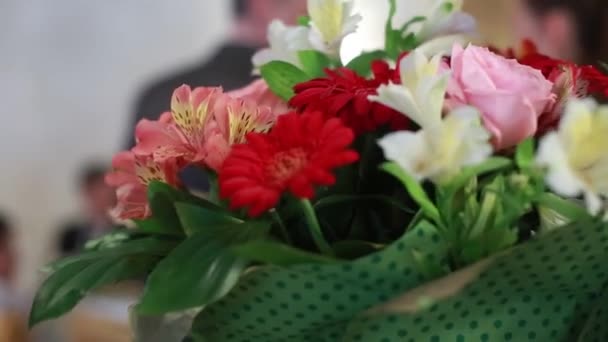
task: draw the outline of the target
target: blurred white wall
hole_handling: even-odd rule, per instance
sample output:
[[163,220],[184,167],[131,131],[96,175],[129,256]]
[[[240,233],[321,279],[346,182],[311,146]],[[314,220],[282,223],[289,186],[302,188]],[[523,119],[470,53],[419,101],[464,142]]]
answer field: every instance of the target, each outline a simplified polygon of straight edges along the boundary
[[[204,58],[223,37],[228,29],[229,8],[226,0],[0,0],[0,150],[0,210],[6,210],[18,220],[23,282],[28,289],[36,285],[36,269],[48,259],[58,224],[77,210],[78,199],[74,181],[80,166],[85,162],[95,158],[109,160],[124,140],[134,98],[139,87],[151,79],[177,66]],[[385,0],[357,0],[358,8],[365,18],[359,33],[347,39],[346,58],[363,49],[382,47],[383,27],[388,8]],[[402,19],[421,13],[431,0],[398,0]]]
[[0,166],[0,210],[7,210],[18,222],[23,284],[32,286],[36,277],[35,269],[45,261],[58,224],[77,210],[77,195],[74,182],[80,166],[93,158],[109,159],[125,139],[125,130],[136,91],[146,81],[179,65],[203,58],[220,40],[228,25],[229,10],[227,1],[188,0],[0,0]]

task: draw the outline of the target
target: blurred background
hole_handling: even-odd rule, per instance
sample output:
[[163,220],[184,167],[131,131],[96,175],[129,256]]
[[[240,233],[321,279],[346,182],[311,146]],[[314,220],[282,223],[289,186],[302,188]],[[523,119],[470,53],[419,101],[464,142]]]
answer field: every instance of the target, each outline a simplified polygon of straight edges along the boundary
[[[189,80],[211,82],[219,76],[192,76],[210,71],[200,66],[214,56],[226,54],[228,67],[249,70],[248,53],[261,46],[267,18],[250,19],[246,7],[235,8],[232,0],[131,0],[109,1],[57,0],[0,0],[0,97],[2,125],[0,129],[0,212],[5,213],[7,225],[13,233],[7,240],[15,254],[11,254],[11,273],[23,310],[27,311],[32,294],[44,276],[37,270],[57,256],[77,250],[85,240],[103,233],[106,224],[104,208],[113,202],[112,194],[103,184],[103,173],[114,153],[128,147],[136,115],[149,117],[160,113],[159,106],[168,105],[171,88]],[[515,0],[466,0],[465,7],[479,19],[482,36],[499,48],[515,44],[514,20],[524,20]],[[356,0],[357,9],[365,17],[358,34],[346,38],[343,56],[347,60],[361,51],[382,46],[383,24],[387,14],[385,0]],[[90,313],[102,315],[113,328],[104,330],[124,335],[108,337],[80,335],[81,341],[118,341],[125,339],[126,309],[130,302],[129,295],[86,304]],[[399,16],[402,20],[426,12],[433,0],[399,1]],[[73,341],[52,324],[43,328],[42,341]],[[244,0],[240,4],[258,4],[256,15],[264,14],[263,0]],[[236,85],[251,77],[248,73],[226,83]],[[304,4],[305,0],[274,0],[273,8],[290,1]],[[225,63],[212,68],[222,70]],[[290,13],[280,13],[288,19]]]

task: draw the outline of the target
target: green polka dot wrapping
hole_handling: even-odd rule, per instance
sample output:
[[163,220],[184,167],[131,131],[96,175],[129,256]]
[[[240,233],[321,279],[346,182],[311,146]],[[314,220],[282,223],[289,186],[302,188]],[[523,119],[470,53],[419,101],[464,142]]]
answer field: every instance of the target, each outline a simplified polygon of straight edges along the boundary
[[432,226],[420,225],[416,229],[380,252],[353,262],[327,265],[303,265],[286,268],[266,267],[247,274],[225,298],[204,310],[195,323],[196,332],[206,337],[205,341],[334,341],[341,336],[346,324],[360,312],[415,287],[429,279],[416,270],[412,249],[420,250],[427,260],[438,262],[446,258],[446,251]]
[[428,282],[428,278],[417,272],[411,250],[425,253],[428,260],[445,260],[445,248],[434,237],[433,228],[423,227],[409,233],[384,250],[354,262],[332,265],[303,265],[286,268],[264,267],[247,274],[227,297],[203,310],[195,324],[195,334],[202,341],[316,341],[410,341],[414,342],[465,341],[608,341],[608,268],[604,265],[608,259],[608,227],[599,225],[565,227],[512,249],[489,261],[479,274],[463,285],[462,289],[448,296],[425,296],[415,299],[414,309],[398,306],[382,307],[411,290]]

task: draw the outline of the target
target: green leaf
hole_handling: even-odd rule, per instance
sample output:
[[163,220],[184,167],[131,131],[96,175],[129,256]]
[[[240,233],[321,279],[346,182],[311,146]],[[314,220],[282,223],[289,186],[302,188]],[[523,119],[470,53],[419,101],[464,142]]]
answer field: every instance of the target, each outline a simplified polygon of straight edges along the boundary
[[204,306],[221,298],[231,289],[238,280],[247,264],[247,260],[237,256],[230,250],[231,246],[262,238],[267,235],[269,228],[268,223],[254,222],[208,227],[204,230],[200,230],[174,249],[172,253],[160,262],[148,279],[147,285],[137,309],[140,314],[149,315],[155,315],[184,310]]
[[600,61],[600,62],[597,63],[600,65],[601,69],[603,69],[604,73],[608,73],[608,63]]
[[309,75],[313,77],[320,77],[325,76],[324,69],[330,67],[332,63],[331,59],[326,55],[321,52],[314,50],[306,50],[304,51],[299,51],[298,56],[304,71]]
[[289,246],[280,242],[265,240],[257,240],[233,247],[232,250],[234,254],[245,259],[266,264],[286,267],[299,264],[322,264],[338,262],[338,260],[330,257],[312,253]]
[[517,166],[522,169],[530,168],[533,164],[534,160],[534,147],[535,142],[533,138],[529,138],[524,141],[517,146],[517,148],[515,157]]
[[183,236],[183,231],[170,228],[172,227],[174,228],[174,225],[168,225],[164,224],[161,220],[155,217],[151,217],[144,220],[136,220],[134,221],[138,230],[143,233],[159,235],[176,236]]
[[289,63],[281,61],[273,61],[261,67],[260,71],[262,76],[267,83],[272,92],[284,100],[289,101],[294,95],[294,86],[310,79],[310,76],[300,69]]
[[198,196],[196,196],[188,192],[177,189],[165,183],[157,181],[154,181],[150,183],[148,190],[150,198],[157,194],[163,194],[170,199],[172,204],[178,202],[188,203],[193,204],[213,210],[218,211],[229,212],[228,210],[208,200]]
[[205,199],[193,195],[187,192],[179,190],[165,183],[157,181],[152,181],[148,188],[148,197],[153,215],[152,221],[144,223],[144,229],[150,232],[163,233],[166,235],[180,235],[184,233],[174,205],[179,202],[195,204],[216,212],[227,212],[227,210]]
[[387,20],[385,26],[385,50],[388,56],[393,59],[397,58],[399,52],[398,48],[399,42],[401,38],[401,32],[397,30],[393,29],[393,22],[397,11],[397,7],[396,0],[389,0],[389,11]]
[[183,203],[176,203],[175,206],[180,222],[188,236],[204,231],[213,230],[224,225],[239,224],[243,223],[244,221],[226,214],[226,213],[217,211],[194,205]]
[[418,39],[414,33],[410,33],[403,37],[401,38],[399,42],[399,53],[412,50],[418,47],[419,43]]
[[84,249],[85,252],[104,249],[113,248],[119,246],[124,243],[138,238],[133,231],[120,228],[108,233],[98,238],[86,242]]
[[388,57],[385,51],[378,50],[378,51],[367,52],[360,55],[355,58],[348,63],[346,67],[354,71],[358,74],[364,77],[370,76],[371,72],[372,62],[378,60],[384,59]]
[[29,320],[30,327],[44,321],[59,317],[73,309],[80,300],[91,290],[120,281],[139,277],[145,275],[153,265],[157,262],[157,258],[149,257],[125,258],[116,257],[92,260],[83,260],[69,264],[53,273],[43,284],[35,297]]
[[310,22],[311,22],[311,18],[309,16],[305,15],[303,16],[298,17],[297,22],[299,26],[309,26]]
[[46,266],[43,270],[50,272],[54,272],[73,264],[83,262],[92,262],[101,259],[107,259],[115,257],[126,257],[132,255],[141,254],[158,257],[165,257],[178,243],[177,241],[168,239],[160,239],[153,237],[148,238],[143,238],[125,242],[117,246],[111,248],[99,249],[84,252],[80,254],[56,261]]
[[448,191],[457,191],[466,185],[472,178],[476,177],[493,172],[499,171],[508,168],[512,166],[512,162],[510,159],[502,157],[491,157],[486,160],[480,164],[464,168],[458,176],[451,180],[448,187]]
[[406,32],[410,27],[412,25],[426,20],[428,19],[424,16],[416,16],[403,24],[400,30],[402,34]]
[[552,210],[571,222],[575,222],[583,220],[587,220],[591,218],[591,215],[587,212],[585,208],[568,199],[564,199],[554,194],[550,193],[545,193],[539,197],[537,202],[539,206]]
[[395,163],[386,163],[380,166],[381,169],[397,178],[405,187],[411,196],[420,206],[426,215],[436,223],[440,223],[440,215],[438,209],[430,199],[418,181],[408,174]]
[[149,185],[148,192],[148,198],[152,212],[157,224],[155,228],[157,231],[176,232],[178,235],[181,231],[181,229],[177,215],[173,206],[173,204],[180,196],[177,189],[173,188],[167,184],[160,182],[153,182]]

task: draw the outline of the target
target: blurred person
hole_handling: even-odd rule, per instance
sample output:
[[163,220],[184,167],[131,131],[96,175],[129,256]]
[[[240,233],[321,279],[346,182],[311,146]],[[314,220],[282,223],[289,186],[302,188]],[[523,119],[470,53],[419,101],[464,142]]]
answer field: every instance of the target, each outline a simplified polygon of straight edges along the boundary
[[97,238],[113,230],[115,226],[110,215],[111,208],[115,205],[116,199],[114,190],[106,184],[104,179],[107,168],[102,165],[90,164],[83,169],[79,178],[79,189],[82,201],[81,206],[82,212],[78,220],[65,225],[61,232],[59,243],[59,251],[62,256],[73,254],[79,251],[83,248],[87,241]]
[[0,215],[0,342],[23,342],[27,341],[27,333],[25,317],[23,314],[23,310],[22,304],[15,292],[14,283],[16,272],[16,267],[15,256],[13,246],[13,234],[11,224],[6,216]]
[[[272,20],[279,19],[288,24],[295,24],[299,16],[306,13],[306,0],[233,0],[235,20],[229,40],[224,43],[210,59],[201,63],[167,76],[146,87],[137,100],[134,116],[130,128],[127,132],[128,138],[127,150],[135,146],[134,129],[138,121],[145,118],[153,120],[158,118],[160,114],[169,110],[170,101],[173,91],[182,84],[188,84],[194,86],[222,86],[225,91],[234,90],[245,86],[254,80],[252,73],[253,67],[251,60],[254,53],[267,45],[267,28]],[[194,190],[206,191],[208,187],[206,179],[196,170],[186,169],[182,177],[187,186]]]
[[588,64],[597,65],[599,61],[608,62],[608,0],[516,0],[514,15],[516,35],[519,40],[530,39],[537,45],[539,52],[555,58],[573,61],[579,64]]

